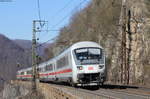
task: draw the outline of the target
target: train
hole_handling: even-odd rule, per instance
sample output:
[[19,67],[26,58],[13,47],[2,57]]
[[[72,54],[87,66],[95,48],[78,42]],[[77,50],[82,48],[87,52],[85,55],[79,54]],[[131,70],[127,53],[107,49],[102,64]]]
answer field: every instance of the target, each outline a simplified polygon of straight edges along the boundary
[[[106,74],[105,57],[105,53],[104,48],[97,43],[96,42],[88,41],[82,41],[74,44],[67,49],[65,50],[57,56],[49,60],[38,65],[37,67],[39,78],[40,81],[49,82],[65,82],[70,84],[73,86],[92,86],[103,85],[106,79]],[[29,68],[18,70],[16,76],[18,80],[32,80],[33,76],[32,67],[29,67]]]

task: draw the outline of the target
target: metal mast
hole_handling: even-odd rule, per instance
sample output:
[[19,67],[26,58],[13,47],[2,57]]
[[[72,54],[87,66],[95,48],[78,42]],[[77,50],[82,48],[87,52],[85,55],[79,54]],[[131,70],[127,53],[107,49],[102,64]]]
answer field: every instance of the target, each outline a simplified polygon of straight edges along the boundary
[[47,29],[42,30],[42,27],[43,29],[45,25],[48,24],[48,21],[37,20],[33,20],[33,24],[32,35],[32,78],[33,76],[32,82],[33,80],[32,84],[33,90],[36,91],[37,87],[37,83],[39,75],[38,74],[38,68],[37,70],[38,67],[37,66],[39,62],[38,62],[37,58],[38,58],[37,52],[36,48],[37,50],[37,46],[36,33],[38,32],[47,31]]
[[36,54],[36,22],[34,19],[33,23],[32,36],[32,69],[33,73],[32,71],[33,82],[33,86],[32,84],[33,90],[36,90],[37,86],[36,85],[36,75],[37,71],[36,66],[37,68]]

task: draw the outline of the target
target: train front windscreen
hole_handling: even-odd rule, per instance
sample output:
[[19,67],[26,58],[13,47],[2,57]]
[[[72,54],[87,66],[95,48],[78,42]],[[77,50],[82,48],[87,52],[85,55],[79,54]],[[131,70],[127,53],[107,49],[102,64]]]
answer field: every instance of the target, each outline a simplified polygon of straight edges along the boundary
[[103,60],[103,54],[102,49],[98,48],[78,48],[80,49],[75,49],[74,51],[75,61],[77,65],[81,65],[92,64],[100,64],[104,62],[102,62]]

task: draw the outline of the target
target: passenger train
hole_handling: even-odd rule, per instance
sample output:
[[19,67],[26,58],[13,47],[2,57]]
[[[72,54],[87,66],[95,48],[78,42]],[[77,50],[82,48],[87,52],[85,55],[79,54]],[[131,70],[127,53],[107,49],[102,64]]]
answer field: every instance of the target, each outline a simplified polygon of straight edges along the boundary
[[[69,48],[54,58],[42,63],[37,66],[39,75],[39,80],[42,81],[64,82],[70,83],[73,86],[91,86],[103,84],[106,78],[105,67],[105,53],[103,48],[98,44],[94,42],[88,41],[84,41],[73,44],[70,48]],[[20,80],[31,80],[32,78],[32,67],[28,68],[17,71],[17,79]]]

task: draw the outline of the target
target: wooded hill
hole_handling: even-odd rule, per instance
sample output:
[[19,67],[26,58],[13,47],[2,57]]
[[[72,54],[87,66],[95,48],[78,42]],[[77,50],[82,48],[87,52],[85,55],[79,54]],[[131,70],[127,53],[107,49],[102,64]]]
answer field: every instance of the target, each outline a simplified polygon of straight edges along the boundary
[[[1,34],[0,35],[0,90],[2,89],[1,86],[2,87],[4,83],[10,80],[15,79],[16,79],[16,74],[17,70],[19,70],[24,68],[31,67],[31,63],[32,59],[31,54],[32,45],[32,41],[28,40],[24,40],[20,39],[12,40]],[[45,45],[41,47],[43,48],[37,49],[38,56],[39,55],[40,55],[42,59],[41,61],[45,61],[45,59],[44,50],[47,45],[46,43]],[[36,44],[38,45],[41,43]]]
[[[9,39],[3,35],[0,34],[0,85],[1,85],[5,82],[9,80],[14,79],[16,78],[16,74],[17,70],[31,66],[31,51],[25,49],[20,46],[12,40]],[[17,67],[17,64],[20,64],[20,67]]]

